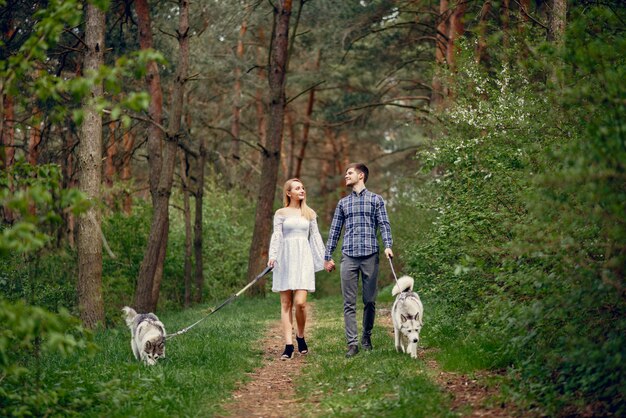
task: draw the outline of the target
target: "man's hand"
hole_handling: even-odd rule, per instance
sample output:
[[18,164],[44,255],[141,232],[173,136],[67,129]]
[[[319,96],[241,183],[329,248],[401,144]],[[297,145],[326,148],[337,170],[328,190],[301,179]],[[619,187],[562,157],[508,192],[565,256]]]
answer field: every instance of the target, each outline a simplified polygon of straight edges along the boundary
[[332,259],[324,262],[324,267],[326,271],[330,273],[331,272],[335,269],[335,264],[333,260]]
[[392,259],[394,255],[393,254],[393,250],[392,252],[391,248],[386,248],[384,251],[385,254],[388,259]]

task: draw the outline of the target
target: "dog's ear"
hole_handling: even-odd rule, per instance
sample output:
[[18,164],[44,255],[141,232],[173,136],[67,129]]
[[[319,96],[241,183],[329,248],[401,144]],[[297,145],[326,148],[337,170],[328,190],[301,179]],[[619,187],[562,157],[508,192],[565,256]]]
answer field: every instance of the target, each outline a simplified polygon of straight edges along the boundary
[[151,350],[152,346],[152,342],[150,341],[146,341],[145,346],[144,344],[144,349],[147,353],[148,352]]
[[406,322],[408,318],[403,314],[399,315],[401,316],[401,320],[402,322]]

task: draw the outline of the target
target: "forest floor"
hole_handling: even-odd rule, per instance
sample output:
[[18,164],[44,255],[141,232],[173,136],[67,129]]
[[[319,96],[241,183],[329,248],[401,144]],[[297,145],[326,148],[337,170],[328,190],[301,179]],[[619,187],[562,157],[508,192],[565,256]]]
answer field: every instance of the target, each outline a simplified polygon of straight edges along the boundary
[[[283,362],[279,358],[284,347],[280,322],[277,321],[271,325],[260,343],[264,353],[264,362],[260,368],[249,374],[249,380],[241,384],[225,407],[225,416],[284,417],[293,416],[299,400],[296,394],[296,385],[303,368],[307,361],[307,357],[296,353],[293,359]],[[419,358],[425,363],[429,375],[451,400],[452,412],[461,416],[472,417],[507,417],[527,415],[510,405],[494,401],[499,398],[499,386],[492,383],[497,375],[491,372],[476,372],[469,375],[443,371],[434,358],[435,349],[420,351]],[[385,328],[393,339],[393,328],[389,309],[379,309],[377,319],[378,326]],[[315,305],[309,302],[307,325],[309,333],[315,328]]]

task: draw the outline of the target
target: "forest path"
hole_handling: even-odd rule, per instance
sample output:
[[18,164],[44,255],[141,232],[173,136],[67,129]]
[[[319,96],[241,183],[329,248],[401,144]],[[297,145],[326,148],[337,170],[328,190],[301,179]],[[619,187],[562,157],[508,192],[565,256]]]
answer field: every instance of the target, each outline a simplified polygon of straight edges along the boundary
[[[434,358],[435,349],[418,349],[419,360],[425,364],[429,374],[436,383],[450,395],[452,411],[464,417],[487,417],[491,418],[529,416],[516,409],[514,406],[495,401],[499,396],[499,386],[489,382],[498,376],[493,372],[485,371],[473,372],[471,376],[464,374],[444,371]],[[390,338],[394,338],[392,317],[390,309],[377,309],[377,325],[388,330]]]
[[[248,416],[257,417],[284,417],[297,415],[297,399],[295,389],[296,384],[306,360],[307,355],[300,355],[297,351],[297,345],[293,358],[289,360],[279,360],[284,348],[283,332],[280,321],[275,321],[268,329],[263,339],[259,342],[260,348],[264,353],[264,361],[261,367],[248,374],[250,379],[235,391],[230,402],[225,405],[225,416],[240,417]],[[310,335],[312,329],[315,325],[315,305],[311,302],[307,302],[307,311],[306,335]],[[280,313],[278,305],[277,307],[277,317]]]
[[[264,361],[262,366],[249,374],[249,380],[241,385],[233,394],[231,399],[225,406],[225,413],[219,416],[241,417],[245,416],[274,418],[292,416],[297,413],[296,409],[301,400],[296,395],[295,387],[298,379],[307,360],[307,356],[300,355],[296,352],[293,359],[285,361],[278,359],[284,348],[280,321],[274,321],[268,329],[258,348],[264,351]],[[451,410],[463,417],[487,417],[492,418],[533,416],[518,410],[515,406],[498,402],[499,386],[493,383],[496,373],[481,371],[469,375],[444,371],[434,358],[434,349],[419,350],[419,359],[425,364],[431,378],[451,397]],[[377,326],[388,330],[389,336],[393,339],[393,326],[389,309],[378,309]],[[308,302],[307,336],[315,326],[315,304]]]

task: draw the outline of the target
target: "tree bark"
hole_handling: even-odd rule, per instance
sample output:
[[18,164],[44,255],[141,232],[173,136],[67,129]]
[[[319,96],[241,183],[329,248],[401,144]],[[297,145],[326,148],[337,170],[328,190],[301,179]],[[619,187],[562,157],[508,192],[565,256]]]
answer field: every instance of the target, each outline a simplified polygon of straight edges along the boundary
[[131,168],[131,164],[134,142],[134,137],[130,130],[124,130],[122,141],[123,151],[123,156],[121,174],[121,180],[124,185],[124,194],[123,209],[126,214],[130,214],[132,209],[132,197],[129,191],[130,187],[129,183],[132,175]]
[[566,24],[567,2],[566,0],[548,0],[548,30],[547,37],[548,41],[552,42],[558,45],[562,44],[564,39]]
[[232,139],[231,144],[231,157],[236,161],[233,165],[235,172],[237,166],[236,162],[240,157],[240,124],[241,102],[242,91],[241,78],[241,67],[244,54],[244,46],[243,39],[245,36],[247,29],[247,23],[245,18],[240,27],[240,28],[236,52],[237,63],[234,70],[234,83],[233,102],[231,128]]
[[[78,293],[80,317],[85,327],[92,328],[104,321],[104,308],[102,294],[102,240],[100,226],[100,213],[99,209],[100,197],[102,146],[102,117],[92,103],[92,99],[103,95],[102,84],[95,84],[91,90],[91,96],[85,100],[84,111],[84,118],[81,128],[81,138],[78,148],[79,189],[92,201],[92,206],[78,218]],[[104,62],[104,55],[105,12],[99,9],[95,5],[88,3],[86,7],[84,71],[97,70]]]
[[441,106],[446,95],[444,91],[441,77],[441,73],[446,61],[446,57],[449,16],[449,7],[448,0],[440,0],[439,5],[439,14],[435,37],[436,41],[435,48],[435,58],[436,62],[432,84],[431,105],[435,107]]
[[[316,89],[312,88],[309,92],[309,94],[303,127],[302,132],[302,141],[300,150],[297,159],[297,163],[295,173],[295,177],[300,178],[301,174],[302,166],[305,155],[308,142],[312,114],[314,106]],[[321,58],[321,49],[318,49],[315,64],[315,69],[319,70]]]
[[184,151],[180,150],[180,171],[181,183],[183,194],[183,202],[185,233],[184,275],[184,306],[189,308],[192,298],[192,288],[191,284],[192,280],[192,236],[191,219],[190,198],[189,187],[188,166],[188,162]]
[[479,35],[478,40],[476,54],[476,62],[480,64],[485,62],[488,58],[487,49],[487,24],[489,15],[492,7],[491,0],[485,0],[481,9],[478,27],[478,31]]
[[448,41],[446,55],[448,65],[451,71],[454,71],[456,66],[456,51],[458,47],[456,42],[464,33],[464,25],[463,21],[465,12],[467,8],[467,0],[456,0],[455,6],[450,17],[450,21],[448,29]]
[[[255,219],[255,226],[249,255],[248,270],[248,279],[252,280],[265,266],[267,262],[269,239],[271,234],[273,205],[276,187],[284,123],[284,118],[286,102],[285,90],[287,62],[288,64],[289,28],[292,6],[291,0],[282,0],[275,3],[274,12],[274,28],[271,41],[268,78],[270,91],[268,135],[265,150],[262,156],[262,165]],[[260,280],[254,288],[253,292],[258,295],[265,295],[265,280]]]
[[203,265],[203,256],[202,252],[203,246],[203,209],[202,211],[203,202],[205,175],[206,150],[205,139],[201,137],[199,149],[200,156],[198,161],[197,184],[195,199],[195,214],[194,237],[195,276],[195,284],[196,288],[194,301],[198,303],[202,302],[204,284]]
[[[171,194],[177,150],[177,144],[182,121],[182,113],[184,94],[184,86],[187,76],[189,56],[189,0],[179,0],[179,19],[178,38],[179,48],[178,63],[172,93],[167,132],[165,134],[165,143],[162,148],[162,157],[155,194],[153,196],[154,209],[149,237],[143,260],[140,268],[135,297],[135,307],[140,312],[154,312],[157,306],[162,279],[169,227],[169,199]],[[151,186],[156,174],[152,172],[152,163],[151,166]]]

